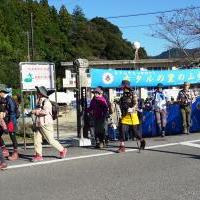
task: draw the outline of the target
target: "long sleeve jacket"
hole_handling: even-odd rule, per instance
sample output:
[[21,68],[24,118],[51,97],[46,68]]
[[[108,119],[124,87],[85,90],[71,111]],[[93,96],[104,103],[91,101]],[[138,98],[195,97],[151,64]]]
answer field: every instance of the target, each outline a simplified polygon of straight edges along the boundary
[[106,101],[104,97],[102,96],[100,97],[93,97],[93,99],[91,100],[89,108],[86,110],[91,113],[92,113],[93,117],[96,119],[102,119],[106,118],[108,111],[108,106]]
[[165,91],[159,92],[160,91],[155,91],[153,101],[154,110],[166,110],[167,100],[168,102],[168,97]]
[[37,100],[37,109],[35,110],[36,120],[36,126],[39,127],[46,125],[48,125],[53,124],[52,113],[52,105],[48,98],[43,97]]
[[181,90],[180,90],[178,94],[177,100],[180,104],[182,106],[187,106],[191,105],[194,100],[195,100],[195,96],[193,91],[189,90],[183,90],[185,89]]
[[11,96],[7,95],[5,98],[6,102],[6,114],[8,118],[8,121],[12,121],[15,122],[16,120],[16,103],[15,105],[14,101]]

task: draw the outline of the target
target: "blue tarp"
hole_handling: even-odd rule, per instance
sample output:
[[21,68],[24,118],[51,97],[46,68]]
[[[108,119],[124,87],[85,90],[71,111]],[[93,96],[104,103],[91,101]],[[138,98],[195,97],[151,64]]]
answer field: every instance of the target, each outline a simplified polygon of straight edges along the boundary
[[143,112],[142,127],[142,132],[143,136],[149,137],[156,136],[157,134],[155,119],[155,115],[153,111],[145,111]]
[[[167,118],[166,133],[172,135],[170,134],[175,134],[182,133],[182,119],[180,110],[180,106],[176,104],[172,105],[170,105],[167,110],[168,115]],[[143,136],[146,137],[156,136],[159,135],[156,129],[156,122],[155,115],[153,111],[147,111],[143,113],[143,117],[142,132]],[[192,106],[191,126],[190,132],[196,132],[200,131],[200,97],[196,99]]]

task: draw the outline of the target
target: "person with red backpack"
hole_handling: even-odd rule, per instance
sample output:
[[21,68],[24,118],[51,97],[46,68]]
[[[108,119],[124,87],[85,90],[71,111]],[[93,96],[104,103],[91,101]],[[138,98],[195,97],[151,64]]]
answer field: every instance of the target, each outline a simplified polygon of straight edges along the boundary
[[17,116],[16,115],[16,105],[13,98],[9,95],[9,91],[7,89],[6,85],[1,85],[0,90],[0,97],[4,99],[5,101],[5,103],[6,115],[4,119],[6,123],[8,132],[13,145],[13,152],[11,156],[9,154],[8,150],[6,149],[5,144],[2,138],[3,137],[1,137],[5,130],[1,129],[0,132],[0,143],[3,153],[6,158],[7,156],[9,160],[14,161],[18,159],[19,158],[18,149],[18,143],[16,137]]
[[56,149],[59,151],[59,157],[61,158],[65,158],[67,154],[67,148],[64,148],[58,141],[54,139],[53,121],[52,108],[52,104],[49,99],[48,97],[48,93],[47,89],[43,86],[39,87],[36,86],[37,94],[37,105],[36,109],[35,109],[30,112],[36,116],[36,118],[34,130],[34,140],[35,154],[32,160],[34,162],[41,161],[43,160],[42,153],[42,136]]

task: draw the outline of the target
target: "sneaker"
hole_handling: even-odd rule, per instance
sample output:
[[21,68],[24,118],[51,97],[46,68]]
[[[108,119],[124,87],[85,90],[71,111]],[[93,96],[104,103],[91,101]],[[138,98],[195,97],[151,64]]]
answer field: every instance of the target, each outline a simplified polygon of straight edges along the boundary
[[140,149],[144,150],[146,145],[146,144],[145,140],[141,140]]
[[188,131],[186,127],[185,129],[184,127],[183,134],[188,134]]
[[125,146],[120,146],[118,150],[117,149],[117,153],[121,153],[125,152]]
[[100,142],[99,147],[100,149],[104,148],[104,143],[102,142]]
[[43,157],[41,155],[37,154],[33,157],[32,162],[36,162],[43,161]]
[[165,137],[165,131],[162,131],[161,133],[161,137]]
[[3,156],[5,157],[9,157],[9,152],[4,146],[2,149]]
[[7,168],[7,164],[5,163],[0,163],[0,169],[2,170]]
[[64,150],[60,152],[60,157],[61,159],[66,157],[67,153],[67,149],[65,147]]
[[17,150],[14,150],[14,151],[11,156],[8,157],[8,160],[13,161],[18,160],[19,159],[19,155]]

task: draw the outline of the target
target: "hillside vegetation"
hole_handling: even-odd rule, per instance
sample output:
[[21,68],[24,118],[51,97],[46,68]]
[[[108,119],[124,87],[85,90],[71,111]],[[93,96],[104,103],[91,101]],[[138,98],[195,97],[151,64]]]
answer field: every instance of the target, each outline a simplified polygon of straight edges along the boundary
[[[90,60],[109,59],[134,59],[134,50],[130,42],[122,38],[122,33],[119,28],[103,18],[98,17],[88,20],[79,6],[75,8],[72,14],[70,14],[65,6],[62,6],[59,11],[49,5],[47,0],[36,1],[30,0],[0,0],[0,82],[2,83],[11,84],[14,88],[19,87],[19,69],[18,64],[19,62],[28,61],[28,45],[29,43],[30,59],[33,61],[50,61],[56,63],[57,77],[61,79],[64,73],[59,64],[62,61],[72,61],[77,58],[85,58]],[[142,47],[139,52],[141,58],[146,58],[147,54]],[[32,12],[33,36],[33,42],[31,39],[31,14]]]

